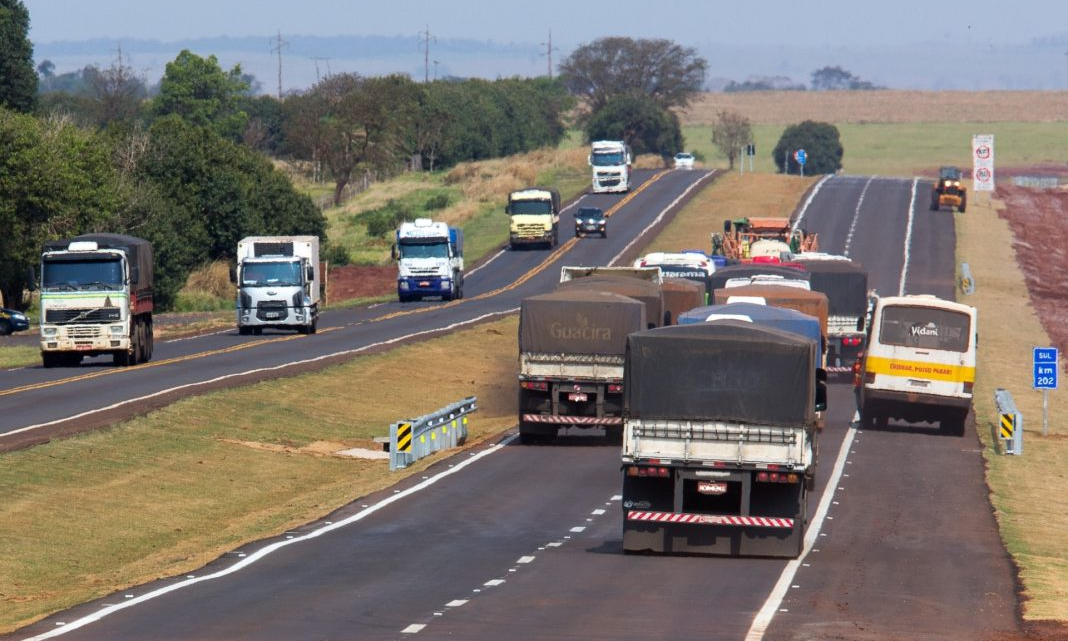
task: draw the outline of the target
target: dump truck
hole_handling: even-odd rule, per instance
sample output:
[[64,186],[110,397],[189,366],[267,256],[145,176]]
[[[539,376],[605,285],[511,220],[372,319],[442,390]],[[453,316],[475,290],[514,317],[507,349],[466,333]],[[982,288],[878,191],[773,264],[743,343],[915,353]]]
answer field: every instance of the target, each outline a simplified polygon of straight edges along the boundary
[[828,300],[828,320],[827,371],[838,376],[848,376],[863,349],[867,326],[869,303],[868,274],[863,265],[844,256],[816,253],[806,253],[798,256],[796,260],[803,265],[809,276],[811,289],[825,294]]
[[558,244],[559,234],[559,216],[561,209],[560,195],[558,190],[539,187],[532,187],[511,192],[505,210],[510,217],[509,246],[514,250],[523,245],[543,245],[551,249]]
[[554,439],[561,427],[601,428],[618,435],[621,429],[623,362],[626,335],[647,327],[645,304],[632,298],[611,292],[586,289],[570,289],[526,298],[521,302],[519,332],[519,439],[524,444],[543,443]]
[[793,229],[789,218],[777,217],[751,217],[725,220],[722,233],[713,232],[711,236],[712,254],[723,256],[730,260],[749,261],[759,258],[768,258],[776,260],[788,260],[792,254],[818,250],[818,235],[801,229]]
[[427,218],[421,218],[411,222],[403,222],[396,233],[396,242],[392,248],[392,257],[398,264],[398,300],[403,303],[418,300],[425,296],[438,297],[445,301],[463,298],[464,263],[463,252],[463,230],[449,226],[443,222],[436,222]]
[[826,388],[818,385],[818,344],[807,337],[741,320],[721,320],[637,332],[628,336],[624,366],[624,434],[622,452],[623,550],[627,553],[649,552],[797,558],[803,548],[809,491],[813,487],[817,453],[817,415],[826,405]]
[[967,202],[967,191],[962,181],[962,174],[960,169],[956,167],[940,167],[938,181],[932,186],[930,210],[937,211],[946,206],[957,209],[960,213],[965,213]]
[[612,292],[633,298],[645,304],[648,327],[657,327],[671,323],[671,319],[665,309],[662,283],[663,279],[659,268],[595,267],[585,267],[563,266],[561,270],[561,280],[556,289],[565,291],[576,290],[599,291]]
[[632,156],[630,147],[623,141],[614,141],[603,140],[592,142],[588,163],[592,169],[592,193],[628,192],[631,187],[631,170]]
[[321,284],[318,236],[250,236],[238,241],[236,266],[230,275],[238,288],[236,310],[238,332],[242,335],[261,334],[264,328],[290,329],[305,334],[317,333]]
[[46,242],[42,249],[40,273],[41,355],[44,368],[78,365],[84,357],[111,353],[115,366],[129,366],[149,361],[152,357],[154,341],[153,322],[153,249],[151,243],[139,238],[116,234],[88,234],[71,238]]

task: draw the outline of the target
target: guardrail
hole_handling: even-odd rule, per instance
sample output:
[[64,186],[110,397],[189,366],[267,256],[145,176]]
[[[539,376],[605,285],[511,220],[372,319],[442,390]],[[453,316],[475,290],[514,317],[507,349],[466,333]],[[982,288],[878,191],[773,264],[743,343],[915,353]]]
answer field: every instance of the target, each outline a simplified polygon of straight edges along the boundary
[[414,419],[404,420],[391,424],[389,438],[390,470],[402,469],[419,459],[446,448],[456,447],[464,442],[467,436],[467,415],[477,410],[477,397],[472,396],[451,404],[435,412]]
[[1010,392],[998,387],[995,391],[995,399],[998,415],[995,430],[1002,447],[1002,454],[1023,455],[1023,415],[1018,410]]
[[974,279],[970,271],[970,265],[966,262],[962,262],[960,271],[961,275],[960,280],[960,287],[963,294],[970,295],[975,293],[975,284]]

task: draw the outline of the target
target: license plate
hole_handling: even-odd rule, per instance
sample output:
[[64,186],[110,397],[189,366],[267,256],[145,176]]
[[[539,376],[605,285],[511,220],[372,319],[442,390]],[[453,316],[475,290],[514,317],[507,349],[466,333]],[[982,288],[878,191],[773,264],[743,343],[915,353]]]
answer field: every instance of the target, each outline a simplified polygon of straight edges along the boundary
[[267,312],[265,315],[266,317],[271,319],[280,317],[278,312]]
[[584,402],[588,400],[588,395],[585,393],[568,393],[568,400],[575,401]]
[[419,288],[420,287],[429,287],[430,285],[429,281],[422,281],[418,283]]
[[930,381],[925,380],[909,379],[909,383],[914,386],[919,387],[925,387],[923,388],[929,387]]
[[699,493],[707,495],[721,495],[726,493],[728,488],[726,482],[714,481],[699,481],[697,488]]
[[87,351],[92,349],[92,345],[75,345],[75,349],[78,350]]

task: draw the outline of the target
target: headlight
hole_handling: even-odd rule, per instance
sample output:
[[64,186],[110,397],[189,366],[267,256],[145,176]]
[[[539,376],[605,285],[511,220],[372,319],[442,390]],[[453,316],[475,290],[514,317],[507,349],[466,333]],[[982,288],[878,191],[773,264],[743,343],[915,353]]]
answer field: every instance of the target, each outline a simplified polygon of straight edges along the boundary
[[111,337],[119,337],[123,335],[125,329],[123,325],[114,325],[110,326]]
[[398,282],[400,291],[401,290],[408,290],[409,288],[409,283],[405,280],[401,280],[399,281]]
[[46,327],[42,329],[42,336],[51,337],[56,336],[58,332],[58,328],[54,327]]
[[13,312],[10,317],[16,320],[27,320],[27,319],[26,315],[20,312]]

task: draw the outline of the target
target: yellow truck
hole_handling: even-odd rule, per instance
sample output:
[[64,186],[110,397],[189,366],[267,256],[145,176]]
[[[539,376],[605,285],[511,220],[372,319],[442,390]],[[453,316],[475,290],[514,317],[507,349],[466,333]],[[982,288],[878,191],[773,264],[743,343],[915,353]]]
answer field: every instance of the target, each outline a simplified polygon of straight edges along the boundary
[[544,245],[551,249],[558,244],[558,234],[560,207],[560,193],[552,188],[531,187],[522,190],[511,192],[505,212],[510,216],[509,247],[514,250],[523,245]]

